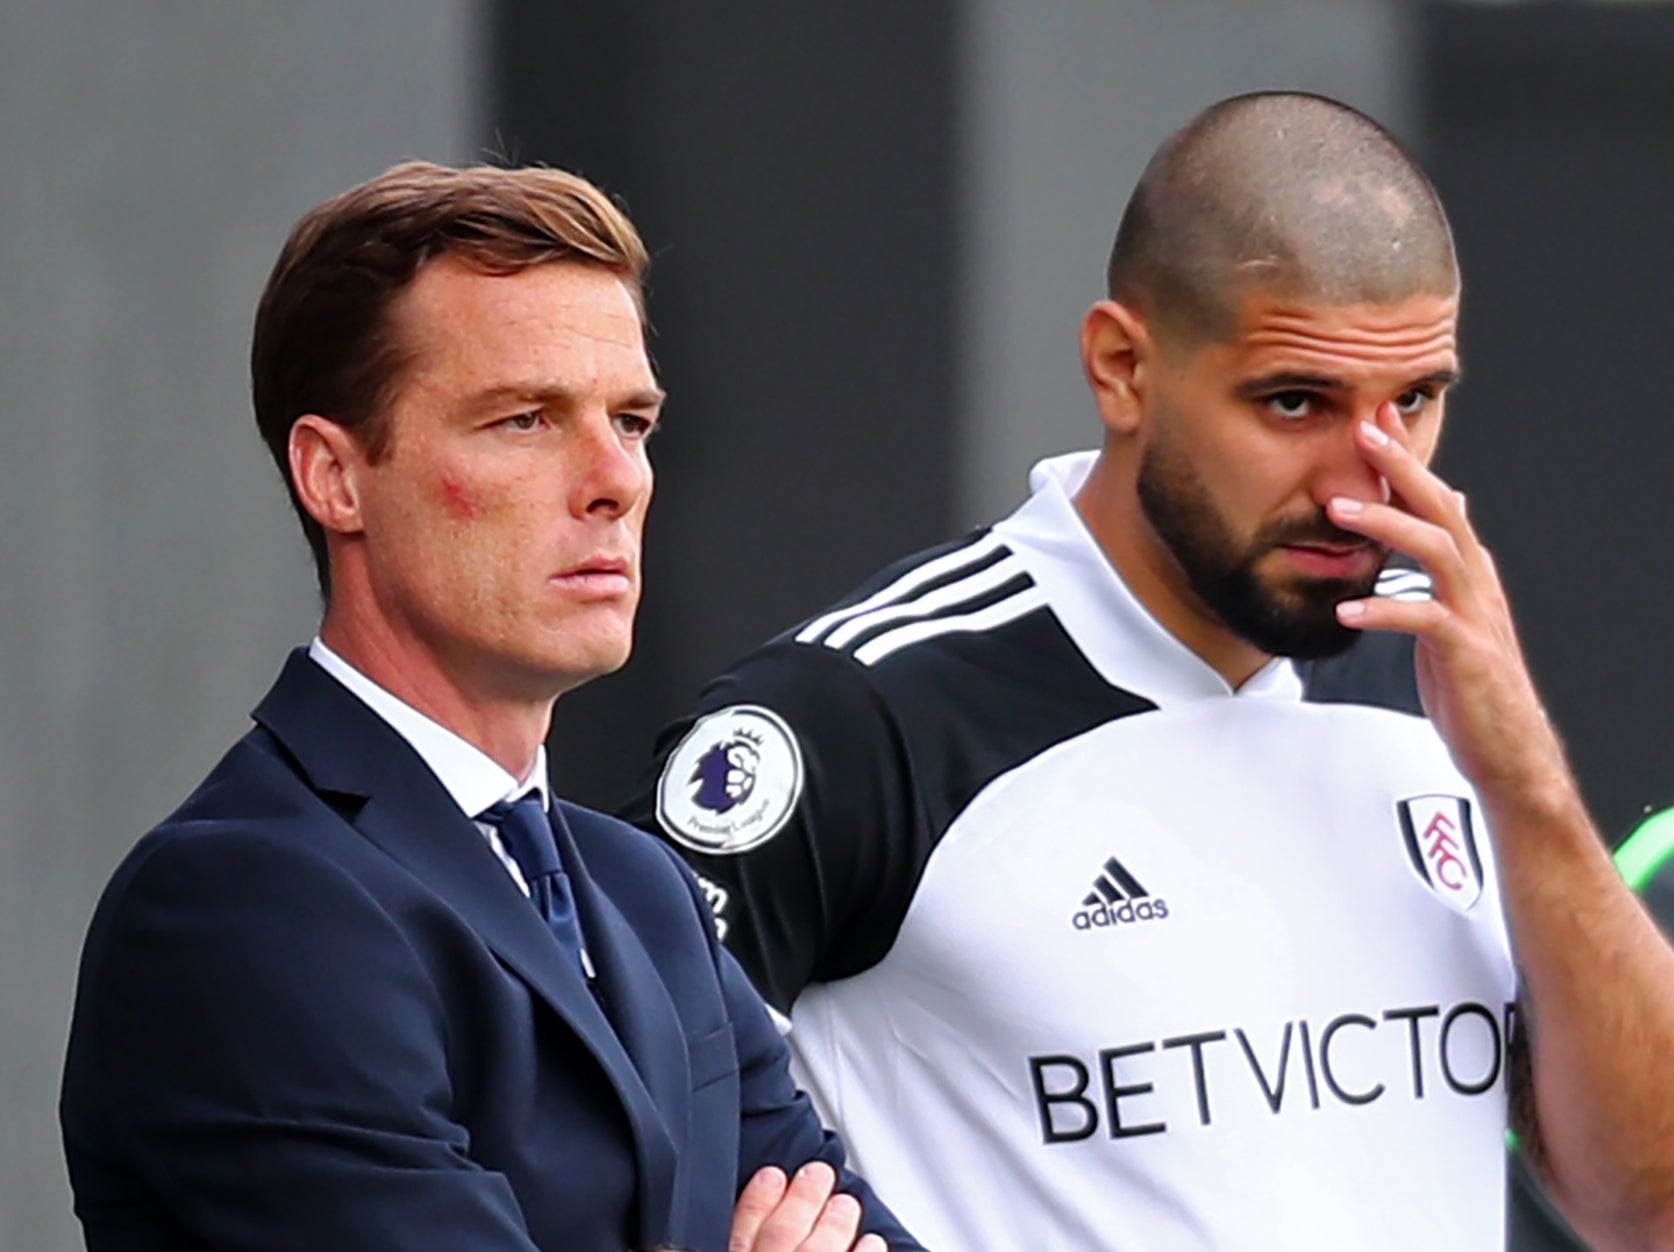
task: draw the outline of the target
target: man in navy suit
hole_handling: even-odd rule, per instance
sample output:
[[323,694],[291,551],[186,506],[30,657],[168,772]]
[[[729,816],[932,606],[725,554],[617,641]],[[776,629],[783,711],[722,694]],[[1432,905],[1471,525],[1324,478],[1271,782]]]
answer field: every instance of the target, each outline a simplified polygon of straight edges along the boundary
[[793,1084],[770,1016],[715,938],[701,894],[670,852],[622,823],[548,797],[543,743],[558,695],[625,662],[639,590],[641,530],[653,483],[645,446],[663,399],[647,359],[640,279],[647,256],[629,221],[592,185],[556,170],[456,170],[410,163],[319,206],[293,230],[260,302],[253,353],[254,407],[313,548],[326,605],[318,639],[290,657],[247,733],[188,801],[129,854],[99,904],[84,953],[61,1104],[69,1165],[89,1248],[619,1252],[631,1248],[818,1250],[918,1247],[857,1177]]

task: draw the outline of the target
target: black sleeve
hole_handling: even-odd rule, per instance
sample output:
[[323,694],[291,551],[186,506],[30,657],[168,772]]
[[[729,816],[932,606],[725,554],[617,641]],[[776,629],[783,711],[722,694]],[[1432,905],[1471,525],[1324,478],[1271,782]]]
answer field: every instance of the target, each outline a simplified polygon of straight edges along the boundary
[[896,714],[872,683],[869,671],[842,652],[780,640],[746,659],[706,689],[693,715],[667,727],[658,737],[655,761],[621,816],[674,844],[696,871],[710,899],[722,937],[770,1004],[786,1012],[805,985],[857,974],[883,958],[904,916],[931,842],[925,815],[914,791],[914,763]]
[[[1348,650],[1334,657],[1299,662],[1296,667],[1303,682],[1305,699],[1313,702],[1363,704],[1418,716],[1425,716],[1417,681],[1414,637],[1398,632],[1369,630],[1360,635]],[[1398,553],[1395,560],[1378,576],[1376,596],[1400,600],[1425,600],[1434,594],[1431,577]]]
[[1417,684],[1413,637],[1393,632],[1366,632],[1344,653],[1330,659],[1300,662],[1296,667],[1303,680],[1305,697],[1310,702],[1363,704],[1419,716],[1425,715]]

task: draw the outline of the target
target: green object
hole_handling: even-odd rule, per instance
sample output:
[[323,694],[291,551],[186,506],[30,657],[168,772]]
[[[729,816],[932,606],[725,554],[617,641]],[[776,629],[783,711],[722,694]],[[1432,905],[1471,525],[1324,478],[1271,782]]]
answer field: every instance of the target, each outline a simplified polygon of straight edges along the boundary
[[1674,854],[1674,807],[1654,814],[1641,823],[1616,850],[1614,857],[1617,868],[1624,880],[1636,893],[1640,892]]

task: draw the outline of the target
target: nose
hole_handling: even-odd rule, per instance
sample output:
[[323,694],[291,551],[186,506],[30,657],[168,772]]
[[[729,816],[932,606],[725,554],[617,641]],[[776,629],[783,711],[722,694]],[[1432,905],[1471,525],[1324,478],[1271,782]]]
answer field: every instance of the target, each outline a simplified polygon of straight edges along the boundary
[[1370,409],[1363,414],[1356,412],[1347,420],[1333,423],[1329,429],[1321,434],[1317,460],[1310,481],[1310,495],[1321,508],[1333,497],[1343,496],[1362,502],[1386,502],[1389,497],[1388,483],[1363,459],[1355,442],[1355,429],[1361,420],[1375,421],[1375,411]]
[[587,416],[579,431],[569,499],[571,513],[577,517],[600,517],[613,520],[630,513],[647,501],[652,487],[652,472],[642,439],[632,437],[620,431],[612,414],[601,410]]

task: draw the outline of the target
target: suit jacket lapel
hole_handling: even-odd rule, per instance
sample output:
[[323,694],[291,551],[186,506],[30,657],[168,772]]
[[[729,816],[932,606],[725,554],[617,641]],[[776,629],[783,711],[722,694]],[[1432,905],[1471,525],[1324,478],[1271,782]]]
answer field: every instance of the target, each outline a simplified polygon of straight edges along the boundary
[[[567,959],[548,928],[492,854],[480,832],[406,741],[362,702],[297,649],[254,716],[296,759],[316,789],[365,800],[351,820],[355,827],[448,903],[500,958],[567,1021],[606,1072],[628,1114],[637,1149],[642,1229],[651,1239],[664,1229],[673,1186],[676,1142],[684,1142],[684,1125],[672,1140],[662,1109],[685,1111],[685,1093],[668,1101],[669,1084],[659,1071],[656,1100],[623,1044],[629,1038],[647,1061],[666,1068],[669,1047],[678,1047],[679,1027],[670,1008],[661,1028],[668,1040],[660,1050],[645,1038],[656,1012],[640,1002],[666,996],[646,956],[616,911],[581,871],[573,875],[584,922],[599,928],[598,953],[615,1008],[620,997],[622,1039],[608,1021],[580,973]],[[619,955],[629,944],[639,952],[639,963]],[[679,1075],[686,1073],[683,1051],[678,1054]]]

